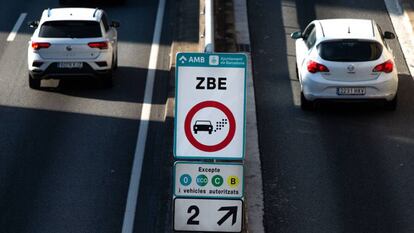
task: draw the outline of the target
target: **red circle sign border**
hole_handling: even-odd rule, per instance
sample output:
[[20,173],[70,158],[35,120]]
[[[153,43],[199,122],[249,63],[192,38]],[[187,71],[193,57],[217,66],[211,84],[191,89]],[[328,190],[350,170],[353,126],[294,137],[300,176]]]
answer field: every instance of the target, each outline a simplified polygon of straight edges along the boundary
[[[187,115],[185,119],[184,126],[185,134],[190,143],[199,150],[207,152],[215,152],[224,149],[233,139],[235,134],[236,128],[236,122],[234,116],[228,107],[223,104],[216,101],[205,101],[199,103],[192,108],[190,110]],[[197,112],[208,107],[217,108],[225,114],[229,121],[229,131],[225,139],[219,143],[214,145],[206,145],[201,143],[192,135],[191,128],[191,121]]]

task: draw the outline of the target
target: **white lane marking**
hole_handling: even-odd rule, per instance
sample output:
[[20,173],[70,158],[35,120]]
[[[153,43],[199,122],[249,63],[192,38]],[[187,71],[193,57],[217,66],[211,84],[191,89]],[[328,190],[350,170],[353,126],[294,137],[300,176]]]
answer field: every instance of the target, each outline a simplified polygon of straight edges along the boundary
[[406,62],[412,77],[413,77],[414,73],[414,37],[413,26],[411,25],[409,17],[407,13],[401,6],[398,0],[384,0],[385,4],[398,39],[400,43]]
[[122,229],[122,233],[133,233],[135,215],[137,206],[137,202],[139,191],[139,187],[146,142],[149,124],[149,120],[142,120],[145,119],[150,119],[151,105],[158,57],[159,47],[161,36],[162,27],[165,5],[165,0],[159,0],[155,26],[149,61],[144,98],[138,135],[134,158],[129,187]]
[[14,41],[15,37],[16,37],[17,33],[25,19],[27,15],[27,13],[21,13],[21,14],[18,19],[12,30],[7,39],[7,41]]

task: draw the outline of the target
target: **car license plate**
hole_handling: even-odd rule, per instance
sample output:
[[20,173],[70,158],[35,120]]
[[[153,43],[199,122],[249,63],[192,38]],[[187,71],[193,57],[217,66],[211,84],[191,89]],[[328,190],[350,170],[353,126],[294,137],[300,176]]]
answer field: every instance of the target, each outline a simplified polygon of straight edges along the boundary
[[79,69],[83,67],[83,63],[81,62],[59,62],[58,64],[58,68],[66,68],[70,69],[75,68],[79,68]]
[[362,87],[339,87],[341,88],[337,88],[337,94],[340,95],[365,95],[366,91],[366,88]]

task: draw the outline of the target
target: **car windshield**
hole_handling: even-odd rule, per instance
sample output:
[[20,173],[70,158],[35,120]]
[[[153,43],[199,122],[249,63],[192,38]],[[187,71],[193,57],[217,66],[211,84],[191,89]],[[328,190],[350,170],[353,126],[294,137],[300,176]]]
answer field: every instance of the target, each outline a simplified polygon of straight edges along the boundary
[[211,122],[207,120],[198,120],[198,122],[197,120],[195,124],[198,125],[211,125]]
[[52,21],[46,22],[41,26],[39,33],[39,37],[50,38],[88,38],[101,37],[102,35],[101,29],[99,23],[94,21]]
[[353,40],[348,39],[344,40],[340,40],[330,41],[323,42],[318,45],[318,49],[319,55],[322,59],[330,61],[347,61],[355,62],[370,61],[377,60],[381,56],[382,52],[382,45],[377,42],[373,41],[369,41]]

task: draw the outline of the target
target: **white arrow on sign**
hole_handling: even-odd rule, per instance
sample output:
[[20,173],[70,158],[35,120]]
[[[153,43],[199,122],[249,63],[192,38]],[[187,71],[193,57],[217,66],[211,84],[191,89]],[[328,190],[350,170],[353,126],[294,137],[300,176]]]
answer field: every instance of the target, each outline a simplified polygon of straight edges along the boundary
[[181,56],[179,59],[180,62],[183,63],[187,61],[187,58],[185,56]]
[[192,199],[174,198],[174,231],[193,231],[216,232],[242,232],[242,227],[243,205],[242,200],[206,199]]

